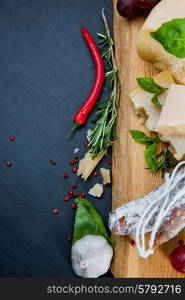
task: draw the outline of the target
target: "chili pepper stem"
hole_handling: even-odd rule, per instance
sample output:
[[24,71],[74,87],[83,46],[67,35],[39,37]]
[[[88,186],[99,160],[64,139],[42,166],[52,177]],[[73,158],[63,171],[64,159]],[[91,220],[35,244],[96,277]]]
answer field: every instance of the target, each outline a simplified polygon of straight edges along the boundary
[[77,129],[81,126],[79,124],[74,122],[71,130],[68,135],[69,138],[71,138],[73,134],[76,130]]

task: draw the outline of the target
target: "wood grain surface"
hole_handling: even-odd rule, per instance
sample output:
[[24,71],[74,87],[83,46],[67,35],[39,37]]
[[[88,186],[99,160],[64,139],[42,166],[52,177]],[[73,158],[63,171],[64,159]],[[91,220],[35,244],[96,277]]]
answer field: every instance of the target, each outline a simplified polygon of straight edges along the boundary
[[[126,202],[131,201],[143,196],[160,185],[162,181],[160,175],[153,175],[150,171],[145,169],[146,165],[144,158],[144,146],[137,144],[131,137],[129,133],[129,129],[135,129],[147,132],[144,126],[140,125],[139,121],[134,112],[128,93],[131,90],[136,87],[136,77],[151,76],[157,73],[152,64],[140,59],[136,50],[136,42],[137,36],[144,19],[141,18],[129,21],[119,16],[116,10],[116,0],[113,0],[114,10],[114,35],[116,51],[116,57],[121,84],[121,96],[117,126],[118,137],[113,148],[113,184],[112,195],[113,201],[112,208],[114,209],[122,204]],[[154,255],[146,259],[139,257],[136,248],[131,246],[127,237],[112,235],[116,245],[114,258],[111,269],[112,273],[116,278],[131,277],[153,277],[157,278],[164,277],[185,277],[185,275],[177,272],[172,267],[169,260],[169,255],[176,246],[179,239],[185,239],[185,235],[182,231],[178,236],[157,249]]]

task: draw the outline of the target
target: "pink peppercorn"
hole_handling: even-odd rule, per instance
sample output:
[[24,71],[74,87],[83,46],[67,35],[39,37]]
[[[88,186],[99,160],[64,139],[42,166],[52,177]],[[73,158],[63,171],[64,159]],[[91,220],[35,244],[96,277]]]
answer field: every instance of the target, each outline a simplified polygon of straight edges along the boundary
[[87,141],[82,144],[86,147],[87,147],[89,143]]
[[77,172],[77,168],[72,168],[72,171],[75,175]]
[[50,162],[53,166],[54,165],[56,164],[56,160],[50,160]]
[[132,238],[130,241],[131,246],[134,247],[135,246],[135,242]]
[[76,209],[77,207],[77,206],[74,202],[71,206],[71,208]]
[[77,184],[72,184],[72,188],[75,189],[77,188]]
[[71,160],[70,159],[69,164],[74,165],[75,164],[75,160]]
[[80,197],[85,198],[85,194],[86,193],[82,192],[80,193]]
[[10,140],[13,141],[15,141],[15,137],[14,136],[10,136]]
[[59,209],[55,208],[52,210],[53,214],[58,214],[59,213]]
[[69,190],[68,193],[70,196],[73,195],[73,191],[71,190]]
[[108,165],[112,165],[112,160],[109,160],[107,161]]
[[96,171],[94,171],[93,174],[95,177],[98,176],[98,172]]
[[67,195],[65,198],[64,196],[64,201],[68,201],[69,199],[69,197]]
[[72,237],[67,237],[67,241],[71,242],[72,241]]
[[6,161],[5,163],[7,167],[10,167],[12,164],[12,162],[10,161]]
[[69,176],[69,174],[68,173],[64,173],[64,177],[66,180]]

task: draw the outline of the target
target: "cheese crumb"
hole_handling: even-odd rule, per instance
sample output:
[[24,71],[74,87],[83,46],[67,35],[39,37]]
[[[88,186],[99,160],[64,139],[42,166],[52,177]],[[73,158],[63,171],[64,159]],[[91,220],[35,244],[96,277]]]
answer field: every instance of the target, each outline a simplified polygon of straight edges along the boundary
[[79,148],[75,148],[74,150],[74,154],[76,154],[81,150]]
[[78,176],[80,176],[86,181],[94,169],[96,167],[103,157],[105,153],[104,152],[94,158],[91,152],[91,150],[90,150],[85,154],[84,158],[79,161],[79,167],[77,173]]
[[104,191],[103,186],[102,184],[98,183],[97,183],[89,190],[88,194],[94,197],[96,197],[100,198],[102,195]]
[[103,180],[103,185],[110,184],[111,182],[110,174],[110,170],[105,168],[100,168],[100,170]]
[[92,133],[92,130],[89,128],[87,132],[87,139],[89,143],[90,141],[90,137]]

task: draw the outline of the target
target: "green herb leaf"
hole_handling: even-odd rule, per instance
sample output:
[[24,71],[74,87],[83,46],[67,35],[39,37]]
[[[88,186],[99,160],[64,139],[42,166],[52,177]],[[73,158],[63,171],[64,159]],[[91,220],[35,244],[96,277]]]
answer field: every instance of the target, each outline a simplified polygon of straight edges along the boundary
[[155,143],[152,144],[146,147],[145,152],[145,158],[147,162],[149,169],[153,172],[151,173],[156,173],[157,171],[157,165],[156,156],[157,144]]
[[161,106],[162,106],[158,99],[158,96],[165,91],[166,91],[166,88],[164,88],[155,83],[155,82],[152,78],[148,77],[140,77],[142,78],[137,78],[138,85],[144,90],[155,95],[153,97],[151,100],[152,103],[160,107]]
[[104,225],[104,223],[101,217],[96,210],[93,204],[87,200],[83,198],[78,197],[75,201],[77,204],[77,209],[74,227],[73,239],[73,243],[87,235],[100,235],[104,237],[113,248],[113,243],[108,234]]
[[129,131],[135,141],[141,144],[148,145],[152,144],[150,143],[155,143],[156,141],[156,143],[160,141],[160,139],[156,138],[151,138],[147,136],[144,132],[135,130],[131,130]]
[[163,105],[159,102],[158,98],[158,94],[156,94],[152,97],[151,102],[159,107],[160,107]]
[[101,33],[97,33],[97,37],[98,36],[101,38],[106,40],[106,35],[105,35]]
[[157,85],[153,79],[149,77],[140,77],[142,78],[137,78],[137,81],[139,85],[142,89],[146,91],[154,94],[158,93],[161,88],[159,85]]
[[174,55],[179,58],[185,58],[185,18],[181,18],[177,19],[174,19],[168,22],[162,24],[160,28],[156,31],[152,33],[151,32],[152,37],[158,41],[163,46],[166,51]]
[[162,178],[164,178],[165,172],[170,172],[172,168],[174,168],[175,167],[177,163],[175,159],[173,157],[171,153],[167,147],[166,149],[165,149],[160,153],[156,155],[156,159],[160,158],[161,157],[162,157],[160,161],[157,161],[157,173],[160,169],[162,173]]
[[176,166],[177,162],[176,161],[171,153],[168,148],[165,149],[159,153],[157,153],[157,143],[161,142],[160,138],[153,139],[149,137],[144,133],[140,131],[134,130],[130,130],[130,132],[135,141],[141,144],[142,144],[146,145],[145,154],[145,159],[147,163],[148,167],[153,173],[158,173],[156,172],[161,171],[162,175],[162,179],[164,177],[165,173],[166,172],[170,172],[172,168]]

